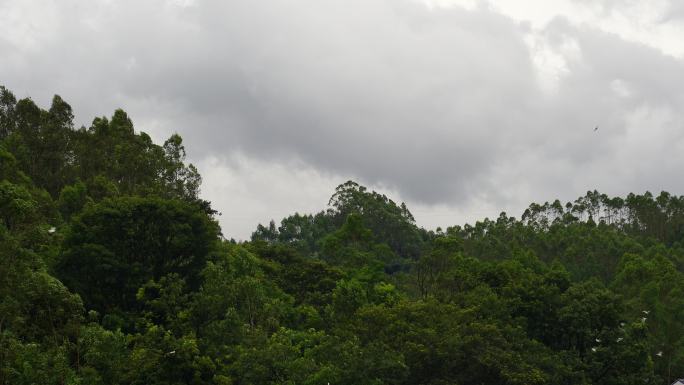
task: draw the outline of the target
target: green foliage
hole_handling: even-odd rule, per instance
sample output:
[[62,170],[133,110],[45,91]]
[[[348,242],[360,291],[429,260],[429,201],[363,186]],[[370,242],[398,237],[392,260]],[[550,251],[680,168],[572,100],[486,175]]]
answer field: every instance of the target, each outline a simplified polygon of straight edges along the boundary
[[259,264],[259,260],[252,254],[240,246],[229,249],[228,253],[215,262],[209,263],[203,273],[204,281],[198,300],[202,305],[197,311],[211,314],[212,310],[219,319],[225,316],[226,309],[230,309],[238,320],[244,325],[250,328],[260,327],[272,330],[277,329],[282,319],[287,317],[293,302],[292,297],[288,296],[278,287],[267,279]]
[[324,258],[330,258],[337,242],[351,242],[362,247],[370,244],[383,245],[386,250],[377,250],[383,255],[385,266],[389,271],[397,271],[405,267],[410,259],[417,258],[423,246],[422,233],[415,225],[413,216],[404,204],[398,205],[384,195],[371,192],[351,180],[337,187],[329,202],[330,209],[315,215],[304,215],[296,214],[282,220],[280,227],[276,228],[275,221],[271,222],[268,227],[259,224],[252,236],[253,241],[279,242],[292,244],[303,253],[317,255],[321,253]]
[[305,304],[320,307],[330,303],[332,292],[338,281],[344,277],[343,271],[320,260],[304,257],[294,248],[287,244],[278,244],[270,245],[264,242],[257,241],[247,245],[248,249],[268,263],[263,263],[263,269],[271,281],[272,280],[283,290],[294,297],[296,305]]
[[10,231],[18,231],[22,227],[33,224],[38,210],[37,204],[26,187],[13,184],[5,180],[0,183],[0,219],[3,226]]
[[98,204],[88,205],[72,222],[64,242],[62,258],[57,268],[60,278],[83,298],[87,307],[102,313],[126,312],[137,308],[136,295],[138,288],[150,280],[158,280],[168,274],[175,273],[183,277],[190,288],[197,288],[200,283],[200,273],[204,266],[217,237],[217,225],[196,206],[180,201],[155,198],[124,197],[105,200]]
[[349,181],[337,187],[328,204],[334,208],[334,215],[337,221],[346,221],[348,216],[352,214],[360,216],[365,227],[369,229],[377,242],[386,244],[399,255],[406,258],[414,258],[418,256],[422,245],[418,230],[414,223],[414,218],[404,203],[398,205],[384,195],[374,192],[367,192],[365,187],[361,186],[354,182]]
[[664,193],[610,197],[593,190],[573,202],[532,204],[519,220],[502,213],[498,218],[431,232],[417,227],[407,207],[351,181],[337,187],[326,210],[313,215],[298,213],[266,226],[258,225],[250,242],[222,241],[211,204],[198,198],[201,177],[194,167],[186,163],[182,138],[174,133],[161,147],[135,128],[127,114],[119,109],[109,118],[95,118],[89,128],[74,129],[72,108],[57,95],[47,111],[0,86],[0,385],[31,384],[216,384],[225,385],[410,384],[607,385],[668,384],[684,375],[684,197]]
[[124,379],[126,371],[130,358],[130,353],[128,349],[128,340],[125,334],[120,331],[111,331],[103,329],[100,325],[92,323],[83,327],[80,333],[78,341],[77,352],[79,355],[79,369],[85,383],[94,384],[110,385],[122,383]]
[[87,192],[87,188],[85,184],[79,181],[74,184],[69,186],[66,186],[61,190],[57,204],[61,213],[63,218],[68,219],[73,215],[81,211],[89,199]]

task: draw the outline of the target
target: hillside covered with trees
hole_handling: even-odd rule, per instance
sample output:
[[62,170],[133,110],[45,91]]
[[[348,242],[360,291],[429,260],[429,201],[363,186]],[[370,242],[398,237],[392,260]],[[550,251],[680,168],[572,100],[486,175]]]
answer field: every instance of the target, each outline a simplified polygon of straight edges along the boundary
[[0,87],[0,385],[63,384],[379,385],[384,384],[610,385],[667,384],[684,375],[684,197],[667,193],[609,197],[594,190],[572,202],[533,204],[518,219],[502,213],[498,218],[431,231],[417,227],[408,207],[351,181],[338,186],[324,210],[314,214],[294,214],[277,222],[257,226],[250,241],[237,243],[221,232],[210,203],[199,197],[201,178],[196,168],[186,162],[182,138],[176,134],[160,145],[135,128],[126,113],[119,109],[109,118],[95,118],[89,127],[74,128],[72,108],[57,95],[47,110]]

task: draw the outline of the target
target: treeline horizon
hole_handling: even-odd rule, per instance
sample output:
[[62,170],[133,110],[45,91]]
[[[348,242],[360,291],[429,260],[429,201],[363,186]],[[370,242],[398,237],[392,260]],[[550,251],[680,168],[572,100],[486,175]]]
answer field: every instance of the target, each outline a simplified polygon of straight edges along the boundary
[[236,242],[221,230],[210,202],[200,198],[201,175],[193,165],[186,163],[182,138],[175,133],[160,146],[135,127],[123,109],[109,117],[96,117],[89,127],[74,128],[72,108],[57,95],[46,110],[0,86],[0,385],[41,384],[232,384],[236,385],[353,384],[447,385],[512,384],[622,385],[671,383],[684,373],[684,196],[649,192],[613,198],[594,190],[571,202],[532,203],[519,219],[504,214],[467,225],[427,230],[417,226],[408,207],[351,180],[336,187],[326,208],[317,213],[293,215],[256,227],[249,241]]

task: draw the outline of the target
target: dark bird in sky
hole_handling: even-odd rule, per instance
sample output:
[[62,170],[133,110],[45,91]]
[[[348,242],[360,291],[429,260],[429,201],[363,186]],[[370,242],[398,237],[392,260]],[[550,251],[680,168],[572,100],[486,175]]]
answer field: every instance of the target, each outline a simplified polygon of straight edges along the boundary
[[594,128],[594,132],[596,132],[599,128],[599,126],[597,126]]

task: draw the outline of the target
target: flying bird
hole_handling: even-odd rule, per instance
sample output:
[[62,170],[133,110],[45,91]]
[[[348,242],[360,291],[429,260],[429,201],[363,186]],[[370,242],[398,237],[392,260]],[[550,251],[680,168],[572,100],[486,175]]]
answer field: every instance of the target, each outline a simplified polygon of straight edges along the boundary
[[601,341],[601,339],[597,338],[594,340],[598,343],[602,342]]
[[598,350],[594,347],[591,348],[592,352],[596,352]]
[[48,233],[52,234],[56,232],[56,227],[50,227],[52,228],[48,229]]
[[647,315],[651,312],[647,310],[643,310],[642,312]]
[[663,353],[664,352],[660,351],[656,354],[656,356],[661,357],[662,357]]
[[620,342],[624,339],[622,337],[618,337],[620,338],[616,338],[618,339],[615,341]]
[[593,131],[596,132],[599,128],[598,124],[597,127],[596,125]]
[[646,322],[647,318],[646,317],[642,317],[641,320],[642,324],[644,322]]

